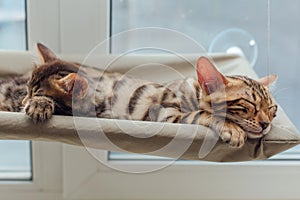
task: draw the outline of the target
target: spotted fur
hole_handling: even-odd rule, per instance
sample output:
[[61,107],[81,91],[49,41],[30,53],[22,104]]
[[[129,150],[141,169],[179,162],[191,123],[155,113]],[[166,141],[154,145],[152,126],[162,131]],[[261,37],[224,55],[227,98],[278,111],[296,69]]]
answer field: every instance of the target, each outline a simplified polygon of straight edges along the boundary
[[204,125],[213,129],[219,134],[222,140],[227,142],[234,147],[242,147],[247,137],[258,139],[269,132],[271,122],[275,115],[277,106],[267,87],[272,82],[276,79],[274,75],[256,81],[244,76],[224,76],[217,70],[209,59],[202,57],[197,61],[197,78],[188,78],[165,84],[159,84],[126,76],[122,74],[103,71],[90,67],[84,66],[59,59],[44,45],[38,44],[38,51],[41,56],[42,64],[34,70],[28,84],[27,94],[23,101],[26,114],[36,122],[42,122],[50,118],[53,114],[68,115],[76,115],[90,117],[115,118],[122,119],[194,124]]
[[0,80],[0,110],[3,111],[17,112],[21,111],[22,107],[22,100],[26,95],[26,84],[29,78],[28,74],[23,76],[13,76],[1,77]]

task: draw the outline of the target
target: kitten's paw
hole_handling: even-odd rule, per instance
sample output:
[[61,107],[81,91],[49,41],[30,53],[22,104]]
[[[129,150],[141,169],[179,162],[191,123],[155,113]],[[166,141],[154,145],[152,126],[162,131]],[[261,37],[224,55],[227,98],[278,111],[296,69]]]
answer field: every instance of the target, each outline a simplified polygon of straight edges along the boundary
[[36,96],[31,99],[30,98],[25,106],[25,111],[28,116],[36,123],[41,122],[43,122],[48,119],[52,117],[52,115],[54,112],[54,101],[51,99],[47,97],[40,96]]
[[233,123],[228,123],[226,121],[220,135],[221,139],[225,142],[228,142],[230,146],[235,148],[239,148],[243,147],[247,138],[247,136],[244,130],[242,129],[237,125]]

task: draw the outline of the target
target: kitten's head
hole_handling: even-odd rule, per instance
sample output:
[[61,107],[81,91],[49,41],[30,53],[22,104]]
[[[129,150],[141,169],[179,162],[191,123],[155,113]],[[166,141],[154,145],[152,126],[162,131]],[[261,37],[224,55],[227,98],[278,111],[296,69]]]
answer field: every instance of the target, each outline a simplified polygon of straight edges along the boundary
[[[42,44],[38,43],[37,48],[40,58],[41,64],[34,69],[32,73],[31,79],[28,81],[27,94],[23,101],[24,106],[28,100],[35,96],[45,96],[50,97],[57,102],[57,109],[66,109],[71,110],[72,104],[72,98],[79,99],[84,98],[87,92],[88,84],[84,77],[78,75],[79,66],[73,63],[60,60],[53,52]],[[61,106],[61,108],[58,107]]]
[[200,102],[202,108],[214,114],[214,115],[224,117],[240,125],[248,134],[248,138],[259,138],[268,133],[270,129],[272,119],[276,116],[277,106],[275,101],[269,91],[268,86],[276,80],[277,76],[275,75],[271,75],[260,79],[256,81],[244,76],[224,76],[219,72],[209,59],[202,57],[197,61],[197,72],[199,84],[202,89],[202,94]]

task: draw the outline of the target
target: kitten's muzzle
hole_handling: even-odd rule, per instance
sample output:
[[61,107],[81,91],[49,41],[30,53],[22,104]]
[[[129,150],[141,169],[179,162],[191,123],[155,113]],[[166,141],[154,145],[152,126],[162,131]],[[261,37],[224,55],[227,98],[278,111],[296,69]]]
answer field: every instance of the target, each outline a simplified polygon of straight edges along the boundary
[[269,122],[268,125],[261,130],[263,131],[259,132],[247,132],[248,137],[253,139],[260,138],[267,134],[268,134],[271,129],[271,125]]

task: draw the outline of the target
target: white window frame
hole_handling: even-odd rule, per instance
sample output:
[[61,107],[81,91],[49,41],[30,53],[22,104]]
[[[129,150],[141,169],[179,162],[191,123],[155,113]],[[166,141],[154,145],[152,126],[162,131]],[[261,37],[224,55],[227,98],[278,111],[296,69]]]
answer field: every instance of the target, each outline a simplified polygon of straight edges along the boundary
[[[3,199],[52,199],[146,199],[298,199],[300,195],[298,184],[300,177],[300,162],[279,161],[265,162],[250,162],[235,164],[220,164],[205,162],[194,164],[178,163],[157,172],[136,175],[117,172],[102,165],[89,154],[85,149],[57,143],[33,142],[33,182],[6,182],[0,183],[0,194]],[[33,51],[35,43],[39,41],[46,44],[58,54],[78,54],[85,55],[93,46],[109,37],[110,9],[110,0],[27,0],[28,28],[28,39],[29,49]],[[157,165],[157,162],[145,161],[134,162],[128,161],[108,161],[111,165],[131,168],[138,168],[144,165]],[[100,156],[107,159],[107,152],[103,151]]]
[[[32,164],[33,176],[31,181],[0,181],[0,189],[1,199],[24,200],[41,199],[45,200],[62,199],[62,172],[61,168],[62,164],[62,144],[56,143],[36,142],[32,142]],[[35,17],[41,13],[46,14],[40,10],[38,11],[33,5],[34,3],[37,7],[44,3],[43,7],[44,6],[49,6],[49,9],[55,10],[55,1],[48,2],[46,1],[28,1],[27,4],[28,31],[28,35],[27,39],[30,45],[31,38],[44,38],[53,34],[45,33],[41,32],[42,29],[41,22],[50,19],[45,15],[41,15],[40,14],[41,18]],[[57,38],[52,38],[52,41],[56,41]],[[59,23],[55,22],[55,27]],[[54,42],[51,44],[55,45]],[[54,21],[53,19],[50,20]]]

